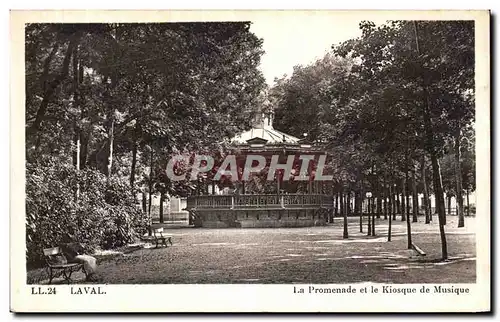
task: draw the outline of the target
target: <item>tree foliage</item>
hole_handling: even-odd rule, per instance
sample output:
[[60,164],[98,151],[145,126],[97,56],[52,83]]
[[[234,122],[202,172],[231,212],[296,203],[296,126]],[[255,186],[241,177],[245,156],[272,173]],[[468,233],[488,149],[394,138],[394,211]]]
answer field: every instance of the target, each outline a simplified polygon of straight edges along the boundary
[[141,191],[151,194],[158,192],[184,196],[197,188],[190,182],[172,183],[164,175],[165,163],[173,154],[197,151],[222,149],[224,142],[238,131],[249,126],[254,109],[260,102],[265,81],[258,67],[262,53],[262,41],[249,31],[249,22],[224,23],[92,24],[30,24],[26,26],[26,126],[28,258],[35,261],[43,246],[52,246],[69,237],[94,246],[113,247],[127,240],[131,234],[127,228],[122,235],[122,227],[144,222],[136,218],[136,192]]
[[[277,107],[277,123],[280,129],[299,135],[310,132],[312,140],[326,144],[337,172],[336,178],[344,191],[374,191],[378,199],[388,200],[388,193],[393,193],[396,186],[400,193],[416,196],[420,186],[410,184],[411,179],[421,180],[420,164],[427,168],[426,158],[431,159],[432,171],[432,187],[427,187],[437,198],[436,206],[440,216],[440,223],[444,225],[443,211],[440,207],[442,200],[438,197],[443,194],[443,175],[446,191],[458,190],[457,178],[462,177],[464,187],[474,181],[470,163],[474,159],[473,142],[470,138],[474,123],[474,24],[469,21],[391,21],[379,26],[364,20],[360,25],[362,36],[333,46],[332,52],[309,66],[298,66],[289,78],[278,79],[272,91]],[[443,239],[443,257],[446,258],[446,243]],[[463,150],[463,137],[470,148]]]

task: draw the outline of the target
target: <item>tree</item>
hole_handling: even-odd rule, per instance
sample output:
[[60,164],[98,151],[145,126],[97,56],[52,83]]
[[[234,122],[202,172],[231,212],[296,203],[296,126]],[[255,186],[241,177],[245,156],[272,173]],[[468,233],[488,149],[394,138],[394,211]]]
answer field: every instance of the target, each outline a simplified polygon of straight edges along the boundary
[[[93,183],[105,188],[104,192],[90,201],[89,207],[100,213],[105,213],[110,223],[116,220],[101,199],[113,190],[112,183],[119,182],[120,188],[127,187],[128,195],[119,197],[129,200],[142,190],[152,195],[158,192],[162,195],[187,195],[196,188],[190,181],[170,182],[164,178],[165,161],[175,154],[222,150],[229,137],[249,126],[253,111],[260,101],[260,94],[265,88],[264,78],[258,68],[262,49],[262,41],[249,31],[250,22],[230,22],[224,23],[104,24],[29,24],[26,29],[26,154],[28,167],[48,167],[48,171],[41,174],[43,180],[52,180],[49,173],[65,173],[67,164],[76,170],[75,177],[88,172],[97,176]],[[86,185],[78,180],[63,180],[66,189],[60,189],[61,193],[80,191],[80,202],[71,203],[69,208],[81,207],[86,197]],[[27,191],[34,204],[42,201],[31,186]],[[36,171],[27,172],[29,184],[35,185]],[[48,166],[39,161],[52,159]],[[37,211],[30,207],[29,212]]]
[[[363,33],[360,38],[348,41],[335,47],[335,51],[342,56],[351,56],[360,62],[351,68],[357,72],[358,79],[365,90],[361,92],[385,103],[385,105],[373,103],[377,108],[370,116],[384,123],[397,122],[412,126],[401,130],[393,126],[390,133],[378,124],[377,129],[382,130],[380,137],[371,133],[371,137],[383,143],[386,147],[394,144],[393,150],[405,150],[398,142],[407,141],[411,159],[418,160],[419,150],[429,155],[432,167],[434,191],[436,197],[442,246],[442,258],[447,259],[446,237],[444,231],[445,218],[443,190],[439,160],[443,153],[442,144],[455,133],[450,130],[458,116],[466,125],[471,123],[470,103],[473,99],[473,40],[473,26],[467,22],[408,22],[394,21],[378,27],[369,22],[362,22],[360,26]],[[404,133],[405,140],[387,140],[389,135],[395,137]],[[464,102],[458,110],[463,113],[455,113],[458,105],[450,103]],[[393,113],[382,113],[389,110]],[[404,116],[409,118],[405,123]]]

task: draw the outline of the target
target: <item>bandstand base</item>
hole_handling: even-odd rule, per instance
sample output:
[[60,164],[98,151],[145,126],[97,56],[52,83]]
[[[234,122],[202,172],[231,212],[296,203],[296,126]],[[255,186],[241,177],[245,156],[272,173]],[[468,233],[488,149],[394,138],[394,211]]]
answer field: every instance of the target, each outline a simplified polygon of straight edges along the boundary
[[327,212],[323,209],[303,209],[299,210],[248,210],[250,211],[234,210],[206,211],[196,213],[199,218],[196,226],[206,228],[269,228],[292,227],[303,227],[324,226],[327,222]]

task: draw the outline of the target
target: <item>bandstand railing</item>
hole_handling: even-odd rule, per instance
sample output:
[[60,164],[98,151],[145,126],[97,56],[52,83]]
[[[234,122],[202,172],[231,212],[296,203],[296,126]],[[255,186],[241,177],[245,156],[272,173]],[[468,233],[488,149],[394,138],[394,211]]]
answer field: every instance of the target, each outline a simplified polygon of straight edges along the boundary
[[246,195],[215,195],[191,196],[187,198],[187,210],[206,210],[217,209],[221,210],[242,209],[250,210],[255,209],[296,209],[319,208],[333,208],[333,199],[331,195],[313,194],[283,194],[279,195],[259,194],[248,194]]

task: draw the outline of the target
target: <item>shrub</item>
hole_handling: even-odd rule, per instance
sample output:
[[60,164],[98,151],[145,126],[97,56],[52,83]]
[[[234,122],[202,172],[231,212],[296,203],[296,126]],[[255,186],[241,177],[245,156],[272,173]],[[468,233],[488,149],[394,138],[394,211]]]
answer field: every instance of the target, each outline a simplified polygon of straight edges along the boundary
[[136,232],[143,232],[146,228],[147,221],[139,209],[126,181],[115,178],[107,179],[103,174],[93,169],[86,169],[77,173],[73,166],[50,159],[27,165],[26,182],[26,251],[28,265],[39,265],[43,260],[42,252],[43,248],[52,247],[68,241],[78,241],[84,245],[89,253],[99,247],[105,249],[122,246],[131,241]]

